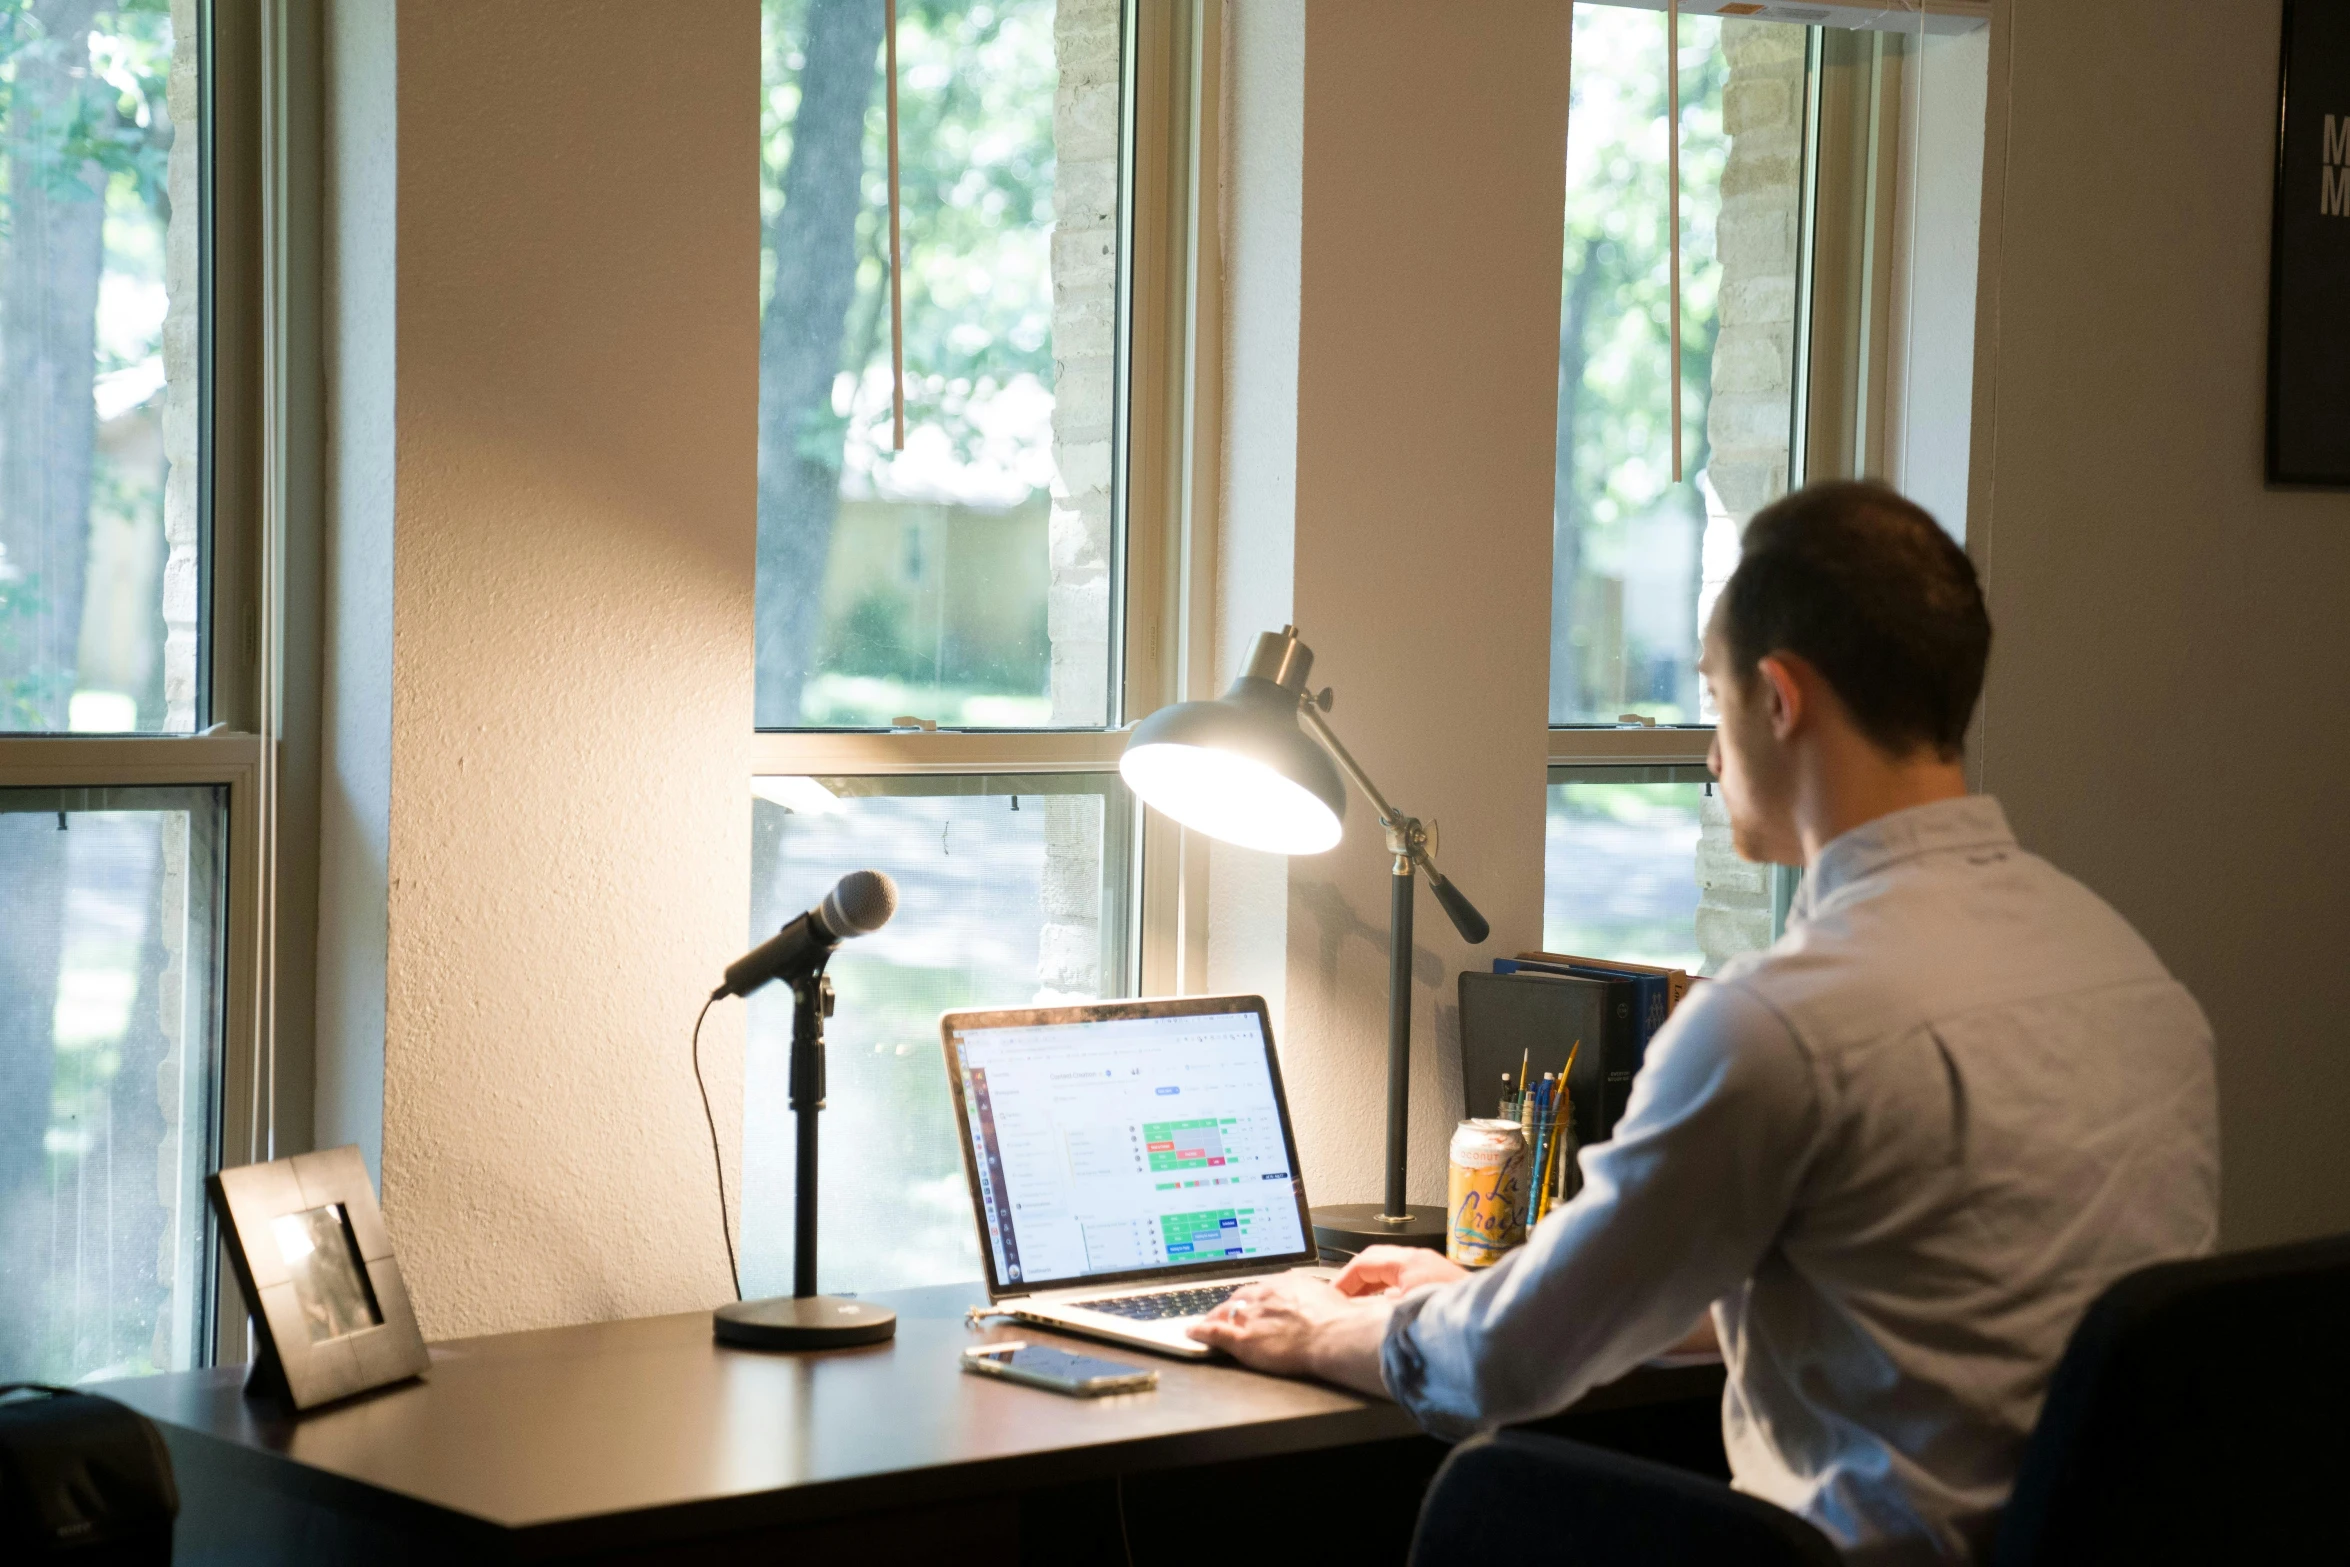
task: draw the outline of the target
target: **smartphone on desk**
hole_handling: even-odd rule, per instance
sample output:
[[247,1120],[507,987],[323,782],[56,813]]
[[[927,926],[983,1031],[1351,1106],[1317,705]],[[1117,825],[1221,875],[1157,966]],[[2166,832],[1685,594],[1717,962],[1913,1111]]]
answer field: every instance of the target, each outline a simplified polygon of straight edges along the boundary
[[971,1347],[963,1352],[962,1363],[966,1372],[1034,1386],[1076,1397],[1091,1397],[1156,1388],[1159,1375],[1155,1370],[1017,1340]]

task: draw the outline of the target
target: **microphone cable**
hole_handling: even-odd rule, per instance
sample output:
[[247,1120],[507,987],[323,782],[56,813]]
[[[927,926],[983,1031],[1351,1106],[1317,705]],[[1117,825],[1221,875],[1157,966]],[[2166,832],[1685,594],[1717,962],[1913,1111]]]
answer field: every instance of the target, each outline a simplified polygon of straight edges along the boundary
[[723,1161],[713,1115],[699,1060],[699,1036],[708,1011],[725,992],[721,991],[712,994],[705,1002],[695,1022],[692,1038],[692,1066],[710,1136],[721,1214],[721,1229],[737,1301],[743,1299],[737,1260],[731,1237],[731,1228],[724,1188]]

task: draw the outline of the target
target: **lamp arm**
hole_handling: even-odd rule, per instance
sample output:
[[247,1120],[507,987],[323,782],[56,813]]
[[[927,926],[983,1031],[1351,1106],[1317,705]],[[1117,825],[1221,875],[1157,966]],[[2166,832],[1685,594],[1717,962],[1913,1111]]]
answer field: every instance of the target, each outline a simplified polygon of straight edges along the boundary
[[1307,725],[1339,764],[1342,770],[1364,794],[1377,811],[1382,825],[1392,831],[1408,820],[1388,802],[1360,765],[1341,743],[1323,716],[1320,707],[1311,696],[1300,694],[1300,712]]
[[[1335,735],[1314,698],[1300,693],[1300,713],[1307,726],[1376,809],[1388,839],[1389,851],[1401,860],[1426,872],[1433,892],[1464,940],[1475,946],[1490,936],[1490,924],[1436,866],[1423,823],[1393,807]],[[1408,874],[1404,865],[1397,866],[1396,875]]]

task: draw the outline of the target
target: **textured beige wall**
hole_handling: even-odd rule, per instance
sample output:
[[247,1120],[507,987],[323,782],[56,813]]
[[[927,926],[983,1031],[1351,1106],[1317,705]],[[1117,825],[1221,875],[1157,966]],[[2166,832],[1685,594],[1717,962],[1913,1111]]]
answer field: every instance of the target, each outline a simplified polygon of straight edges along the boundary
[[2267,271],[2278,52],[2278,8],[1999,1],[1994,20],[1969,541],[1986,567],[1997,637],[1981,742],[1985,786],[2005,802],[2024,842],[2110,898],[2209,1010],[2219,1042],[2223,1137],[2223,1234],[2235,1246],[2350,1228],[2350,978],[2339,947],[2350,922],[2350,768],[2339,726],[2350,659],[2350,495],[2265,490],[2262,477]]
[[[1423,887],[1415,955],[1411,1200],[1441,1203],[1446,1141],[1460,1112],[1454,974],[1537,943],[1541,933],[1552,485],[1570,11],[1547,0],[1494,0],[1470,9],[1424,0],[1307,0],[1304,47],[1303,173],[1296,414],[1294,589],[1297,624],[1318,655],[1314,681],[1338,689],[1333,725],[1398,807],[1441,824],[1440,863],[1493,923],[1486,947],[1466,948]],[[1383,1160],[1389,863],[1371,810],[1351,801],[1343,843],[1325,856],[1290,861],[1284,1066],[1312,1194],[1322,1203],[1377,1200]]]
[[[693,0],[650,9],[623,0],[401,0],[398,23],[396,508],[382,1181],[385,1209],[428,1338],[690,1308],[728,1295],[705,1133],[687,1061],[687,1029],[720,967],[741,945],[747,886],[756,375],[758,26],[756,0]],[[740,1008],[717,1008],[704,1041],[723,1127],[739,1128]]]

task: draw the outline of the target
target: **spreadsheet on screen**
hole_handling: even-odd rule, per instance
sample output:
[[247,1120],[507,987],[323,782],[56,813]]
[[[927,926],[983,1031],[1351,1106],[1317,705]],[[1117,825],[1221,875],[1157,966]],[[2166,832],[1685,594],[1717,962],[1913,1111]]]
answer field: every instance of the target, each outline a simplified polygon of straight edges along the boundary
[[967,1123],[995,1271],[1002,1282],[1029,1284],[1306,1251],[1284,1130],[1258,1014],[1240,1013],[1109,1019],[968,1030],[957,1035]]

